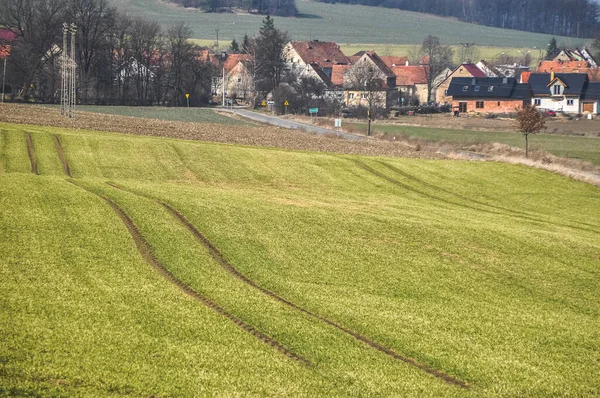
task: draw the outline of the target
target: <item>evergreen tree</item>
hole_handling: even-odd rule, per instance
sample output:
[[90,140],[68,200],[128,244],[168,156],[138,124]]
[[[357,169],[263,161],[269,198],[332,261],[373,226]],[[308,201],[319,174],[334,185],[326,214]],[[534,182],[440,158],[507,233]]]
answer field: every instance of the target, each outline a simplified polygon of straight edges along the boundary
[[553,58],[556,54],[557,50],[557,42],[555,38],[553,37],[548,45],[547,51],[546,54],[546,58],[549,59]]
[[230,52],[235,54],[240,53],[240,50],[239,45],[235,39],[234,37],[230,45]]
[[262,92],[269,92],[278,87],[285,69],[286,60],[283,51],[285,45],[289,40],[287,33],[275,28],[274,21],[269,14],[263,21],[263,26],[260,28],[259,35],[256,39],[256,72],[257,84]]

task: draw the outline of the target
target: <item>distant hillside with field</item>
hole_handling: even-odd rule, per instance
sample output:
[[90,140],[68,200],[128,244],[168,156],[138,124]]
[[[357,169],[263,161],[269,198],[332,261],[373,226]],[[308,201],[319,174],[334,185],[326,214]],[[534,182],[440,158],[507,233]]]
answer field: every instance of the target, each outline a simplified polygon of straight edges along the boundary
[[[343,44],[361,43],[366,44],[420,44],[427,35],[438,35],[445,44],[459,44],[463,42],[474,42],[479,46],[545,48],[552,36],[513,30],[495,28],[461,22],[454,19],[407,11],[356,5],[322,3],[302,0],[297,2],[299,17],[275,17],[275,23],[278,28],[288,31],[291,37],[296,40],[304,40],[315,39],[333,41]],[[185,8],[155,0],[128,0],[118,1],[112,0],[119,10],[126,12],[131,16],[137,16],[157,21],[166,27],[183,21],[194,30],[194,38],[215,41],[217,37],[217,29],[220,41],[230,42],[234,37],[239,40],[246,34],[251,35],[257,33],[264,16],[251,14],[217,13],[206,13],[196,9]],[[572,47],[584,45],[584,39],[557,37],[558,43]]]

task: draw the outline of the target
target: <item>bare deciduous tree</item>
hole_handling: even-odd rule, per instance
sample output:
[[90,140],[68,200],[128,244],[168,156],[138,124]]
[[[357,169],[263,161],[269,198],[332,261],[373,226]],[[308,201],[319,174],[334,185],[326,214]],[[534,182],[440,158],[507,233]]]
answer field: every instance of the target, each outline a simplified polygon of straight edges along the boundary
[[528,138],[529,134],[534,134],[546,128],[546,121],[544,115],[541,114],[536,107],[530,104],[526,104],[521,108],[517,109],[516,124],[516,129],[525,136],[526,146],[526,158],[528,158]]

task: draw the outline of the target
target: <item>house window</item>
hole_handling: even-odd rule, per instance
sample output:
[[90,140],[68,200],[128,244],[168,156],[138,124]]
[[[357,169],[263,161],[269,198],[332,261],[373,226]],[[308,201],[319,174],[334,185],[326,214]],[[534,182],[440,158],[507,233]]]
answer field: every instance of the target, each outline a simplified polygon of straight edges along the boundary
[[363,99],[367,99],[368,95],[367,93],[360,93],[360,98]]
[[476,108],[480,109],[484,108],[484,101],[476,101]]
[[572,99],[567,99],[567,105],[571,105],[570,106],[574,105],[574,100]]
[[541,99],[537,98],[535,98],[534,101],[534,105],[536,106],[540,106],[541,104]]
[[354,99],[355,97],[355,93],[349,93],[349,99]]
[[467,112],[467,102],[459,102],[459,112]]
[[444,96],[448,96],[447,95],[448,90],[444,90]]
[[463,92],[468,90],[469,86],[463,86],[462,92],[463,90]]
[[561,86],[559,85],[554,85],[553,88],[553,94],[556,95],[560,95],[561,93]]
[[494,88],[494,86],[490,86],[488,89],[488,92],[492,92]]
[[240,76],[238,79],[238,82],[241,82],[242,80]]
[[480,86],[475,86],[475,87],[474,91],[477,92],[480,90]]

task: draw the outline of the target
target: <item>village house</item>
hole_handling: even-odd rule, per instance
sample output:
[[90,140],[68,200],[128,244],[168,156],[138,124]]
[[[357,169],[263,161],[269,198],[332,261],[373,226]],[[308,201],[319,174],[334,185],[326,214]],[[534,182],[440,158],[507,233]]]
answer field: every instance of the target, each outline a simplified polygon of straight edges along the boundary
[[[344,103],[348,106],[368,106],[369,102],[369,93],[373,96],[372,100],[374,106],[388,108],[392,105],[398,102],[398,95],[396,89],[396,75],[374,51],[361,51],[353,56],[350,60],[355,60],[350,68],[345,71],[344,78]],[[375,84],[377,88],[373,92],[367,89],[367,84]],[[356,86],[360,84],[365,84],[365,89]]]
[[448,93],[448,90],[452,79],[457,78],[468,77],[483,78],[487,75],[481,70],[473,63],[463,63],[455,68],[437,87],[436,92],[435,102],[442,104],[448,104],[452,103],[452,95]]
[[531,90],[528,84],[517,83],[515,78],[463,77],[456,77],[451,80],[447,93],[452,99],[452,109],[454,112],[465,113],[469,112],[480,113],[510,113],[530,102],[531,96]]
[[427,93],[427,66],[422,65],[392,66],[391,70],[396,76],[396,88],[400,105],[408,105],[425,104],[428,102]]
[[600,100],[600,82],[590,82],[588,75],[585,73],[533,73],[529,76],[528,81],[532,91],[531,103],[539,108],[574,114],[581,114],[585,113],[594,114],[599,114],[599,109],[598,104]]
[[334,42],[323,42],[316,40],[311,41],[293,41],[288,43],[284,48],[284,55],[288,63],[288,71],[295,74],[300,78],[309,76],[322,82],[326,87],[330,88],[334,85],[332,83],[333,67],[337,65],[346,65],[350,64],[350,60],[341,50],[338,44]]

